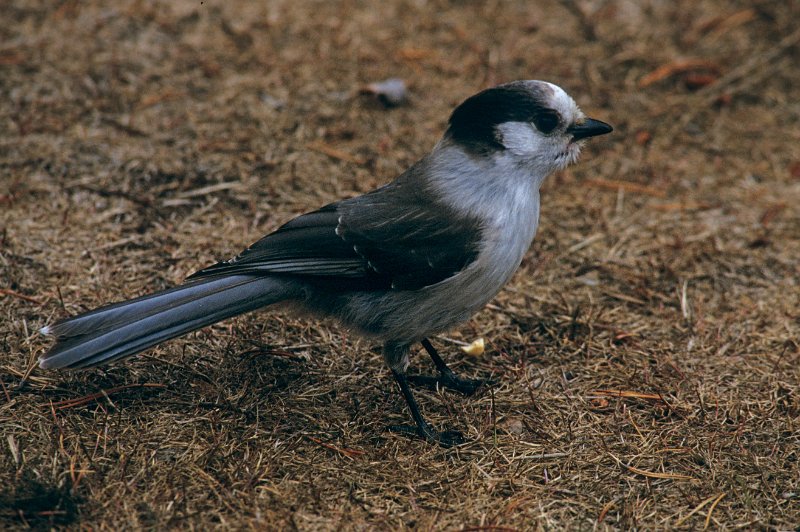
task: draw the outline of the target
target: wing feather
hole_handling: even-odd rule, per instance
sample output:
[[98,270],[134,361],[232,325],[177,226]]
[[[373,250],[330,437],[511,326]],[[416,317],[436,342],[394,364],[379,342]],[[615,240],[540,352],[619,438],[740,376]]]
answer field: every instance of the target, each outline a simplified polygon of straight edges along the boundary
[[217,263],[194,274],[189,278],[248,273],[255,274],[281,274],[305,277],[309,279],[348,282],[361,289],[383,289],[414,290],[443,281],[465,268],[477,255],[481,229],[477,221],[458,215],[446,207],[433,204],[422,191],[411,192],[398,190],[400,185],[390,185],[363,196],[335,203],[296,218],[252,245],[232,260]]

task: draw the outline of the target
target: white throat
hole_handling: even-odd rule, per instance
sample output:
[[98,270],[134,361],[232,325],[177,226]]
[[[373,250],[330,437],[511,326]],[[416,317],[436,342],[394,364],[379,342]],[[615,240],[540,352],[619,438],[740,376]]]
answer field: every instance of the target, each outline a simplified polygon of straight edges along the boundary
[[423,171],[427,176],[427,183],[442,201],[456,210],[482,220],[487,227],[492,226],[512,230],[507,226],[510,222],[515,226],[519,224],[534,225],[538,222],[539,202],[539,188],[551,169],[530,160],[523,161],[508,150],[499,151],[487,156],[468,154],[459,146],[445,139],[441,141],[423,163],[425,167]]

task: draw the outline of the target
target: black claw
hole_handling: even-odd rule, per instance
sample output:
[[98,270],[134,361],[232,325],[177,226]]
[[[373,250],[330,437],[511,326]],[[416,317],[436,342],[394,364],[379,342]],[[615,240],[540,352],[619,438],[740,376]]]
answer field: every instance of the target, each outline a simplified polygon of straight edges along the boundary
[[407,376],[403,373],[392,370],[394,376],[408,405],[411,415],[417,426],[403,425],[398,425],[387,427],[390,431],[407,434],[417,435],[429,441],[445,447],[450,447],[461,444],[468,440],[458,431],[451,430],[439,432],[430,427],[424,419],[409,387],[409,383],[435,388],[439,386],[468,395],[472,395],[483,386],[491,386],[495,382],[488,380],[459,378],[444,362],[428,339],[422,339],[422,345],[429,354],[439,373],[439,377],[417,375],[413,376]]
[[409,382],[418,386],[423,386],[434,389],[440,387],[459,392],[465,395],[472,395],[483,386],[491,386],[495,384],[495,381],[480,379],[468,379],[459,377],[452,372],[448,373],[441,373],[438,377],[419,375],[410,375],[407,377]]
[[438,433],[438,442],[440,446],[446,447],[450,447],[463,444],[467,441],[463,434],[461,432],[454,430],[449,430]]
[[435,443],[443,447],[447,448],[462,444],[467,441],[461,432],[454,430],[440,431],[436,431],[426,424],[424,428],[411,425],[392,425],[386,428],[392,432],[418,436],[432,443]]
[[468,379],[459,377],[448,367],[429,340],[426,338],[421,341],[423,346],[431,358],[439,373],[439,377],[423,376],[409,376],[408,380],[412,383],[432,388],[439,386],[462,393],[466,395],[472,395],[483,386],[491,386],[496,383],[490,380],[476,379]]
[[425,421],[420,412],[418,406],[408,385],[407,377],[403,374],[393,370],[393,374],[405,398],[411,414],[417,426],[401,425],[388,427],[390,431],[417,435],[431,442],[436,443],[444,447],[449,447],[460,444],[465,442],[466,440],[460,432],[454,431],[446,431],[440,432],[435,430]]

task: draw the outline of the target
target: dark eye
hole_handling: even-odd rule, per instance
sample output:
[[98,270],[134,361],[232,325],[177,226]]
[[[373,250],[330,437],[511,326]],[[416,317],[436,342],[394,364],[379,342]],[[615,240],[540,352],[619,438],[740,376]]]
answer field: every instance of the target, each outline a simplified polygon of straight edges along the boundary
[[533,123],[541,133],[548,134],[554,130],[559,125],[559,116],[554,112],[545,112],[537,114],[533,119]]

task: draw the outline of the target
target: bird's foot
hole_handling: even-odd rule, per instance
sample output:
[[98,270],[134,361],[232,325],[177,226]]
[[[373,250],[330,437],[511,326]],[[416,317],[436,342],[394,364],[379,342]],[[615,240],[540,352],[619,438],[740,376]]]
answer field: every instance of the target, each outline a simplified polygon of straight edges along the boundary
[[407,376],[408,381],[414,385],[423,386],[434,389],[441,387],[459,392],[465,395],[472,395],[480,388],[484,386],[492,386],[496,382],[486,379],[469,379],[460,377],[448,369],[448,371],[440,372],[439,376],[413,375]]
[[462,444],[467,441],[461,432],[453,430],[441,431],[437,431],[426,423],[422,426],[406,425],[392,425],[388,427],[388,431],[405,434],[416,435],[430,442],[438,444],[442,447],[447,448]]

